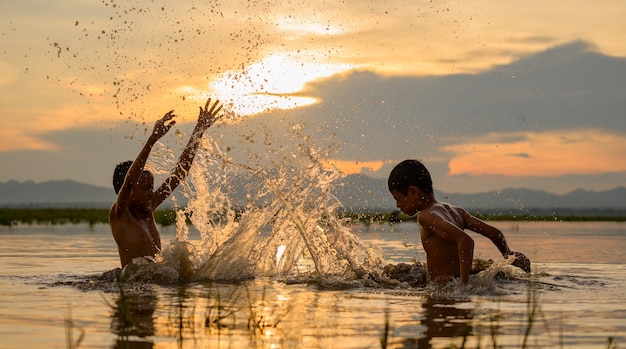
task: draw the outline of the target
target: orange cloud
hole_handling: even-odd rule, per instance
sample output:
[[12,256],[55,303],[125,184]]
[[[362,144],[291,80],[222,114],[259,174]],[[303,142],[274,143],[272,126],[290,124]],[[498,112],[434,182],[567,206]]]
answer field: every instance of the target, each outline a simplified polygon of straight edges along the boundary
[[59,146],[25,134],[21,130],[9,129],[7,130],[0,130],[0,152],[4,152],[20,150],[57,150]]
[[326,163],[327,166],[331,166],[336,168],[344,174],[346,175],[362,173],[365,169],[372,172],[378,171],[385,163],[385,161],[356,161],[334,160],[328,160]]
[[445,147],[444,150],[454,154],[449,163],[449,175],[492,175],[538,177],[553,177],[571,174],[593,174],[622,172],[626,171],[626,163],[622,160],[626,158],[626,136],[600,130],[587,129],[542,132],[495,133],[463,143]]

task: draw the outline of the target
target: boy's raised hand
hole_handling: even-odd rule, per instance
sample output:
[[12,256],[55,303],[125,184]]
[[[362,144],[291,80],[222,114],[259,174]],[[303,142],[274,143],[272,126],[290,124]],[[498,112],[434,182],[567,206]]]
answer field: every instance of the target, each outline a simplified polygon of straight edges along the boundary
[[173,110],[171,110],[163,116],[163,117],[156,121],[153,131],[153,136],[160,138],[166,134],[176,122],[172,120],[176,115],[173,114]]
[[208,98],[204,108],[200,107],[200,110],[198,120],[198,126],[205,130],[213,124],[218,118],[217,114],[221,111],[223,105],[219,105],[219,100],[215,100],[214,104],[211,107],[211,98]]

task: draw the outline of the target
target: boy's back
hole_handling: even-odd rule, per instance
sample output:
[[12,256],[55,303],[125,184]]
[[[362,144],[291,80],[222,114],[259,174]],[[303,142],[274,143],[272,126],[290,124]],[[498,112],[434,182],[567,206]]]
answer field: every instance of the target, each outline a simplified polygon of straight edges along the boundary
[[118,207],[116,202],[111,209],[109,218],[112,234],[117,244],[122,267],[128,264],[136,257],[155,256],[161,249],[160,235],[151,211],[143,212],[131,206],[122,207]]

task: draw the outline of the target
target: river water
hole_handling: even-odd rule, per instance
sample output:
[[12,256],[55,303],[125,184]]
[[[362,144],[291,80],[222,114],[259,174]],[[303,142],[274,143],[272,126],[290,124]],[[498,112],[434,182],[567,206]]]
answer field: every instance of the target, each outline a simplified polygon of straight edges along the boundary
[[[292,283],[278,278],[262,277],[240,282],[218,282],[202,281],[170,284],[134,283],[90,286],[90,281],[120,265],[116,248],[107,225],[24,225],[0,228],[0,335],[2,348],[318,348],[419,348],[476,347],[607,348],[612,343],[626,348],[626,222],[492,222],[505,232],[512,249],[524,252],[534,263],[530,277],[506,265],[498,268],[508,276],[504,278],[474,276],[468,289],[451,284],[443,287],[352,287],[328,288],[305,282]],[[419,241],[416,222],[393,224],[358,224],[350,226],[350,231],[363,242],[381,249],[387,263],[408,263],[425,260]],[[475,258],[500,260],[496,248],[485,238],[473,235],[476,243]],[[176,238],[176,227],[162,227],[164,245]],[[200,237],[191,231],[188,238],[192,242]]]

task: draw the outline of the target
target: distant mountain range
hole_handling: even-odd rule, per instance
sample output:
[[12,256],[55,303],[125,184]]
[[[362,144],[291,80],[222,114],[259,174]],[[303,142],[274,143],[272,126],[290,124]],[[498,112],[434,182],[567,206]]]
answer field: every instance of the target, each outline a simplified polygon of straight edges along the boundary
[[[624,214],[626,210],[626,187],[619,187],[611,190],[596,192],[592,191],[578,190],[562,195],[553,194],[543,191],[518,188],[471,194],[445,193],[436,190],[436,196],[440,200],[464,207],[475,212],[494,213],[492,212],[519,213],[539,212],[543,214],[572,214],[581,213],[592,214],[600,212],[604,214]],[[24,182],[12,181],[0,183],[0,207],[83,207],[100,208],[109,207],[115,199],[114,189],[86,184],[70,180],[39,182],[28,181]],[[343,178],[336,185],[334,193],[348,211],[389,212],[396,210],[395,203],[387,189],[386,180],[373,178],[363,175],[351,175]],[[233,202],[243,201],[242,193],[230,193]]]
[[[555,214],[578,214],[591,215],[596,214],[609,215],[616,214],[623,215],[626,211],[626,187],[618,187],[607,191],[588,191],[579,189],[563,195],[554,194],[539,190],[532,190],[524,188],[512,188],[482,193],[463,194],[459,193],[446,193],[435,190],[436,199],[466,208],[472,212],[491,213],[506,213],[517,214],[530,213],[546,215]],[[387,180],[371,178],[363,175],[350,175],[345,178],[335,190],[335,194],[348,209],[359,210],[381,210],[386,211],[395,210],[395,203],[387,190]]]
[[31,181],[20,182],[14,180],[6,182],[0,184],[0,206],[9,207],[95,207],[97,208],[110,206],[116,198],[113,188],[107,188],[78,182],[70,180],[50,181],[38,183]]

